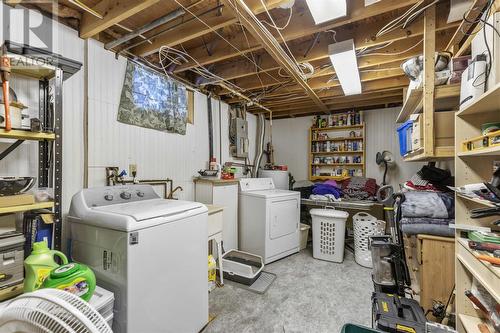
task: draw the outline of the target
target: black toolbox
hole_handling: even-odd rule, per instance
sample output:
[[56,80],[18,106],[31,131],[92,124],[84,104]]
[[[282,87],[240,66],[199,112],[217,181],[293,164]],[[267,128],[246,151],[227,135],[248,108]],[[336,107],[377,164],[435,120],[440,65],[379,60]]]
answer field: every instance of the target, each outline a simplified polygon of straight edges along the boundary
[[401,332],[412,333],[425,333],[426,318],[422,308],[418,302],[412,299],[398,296],[393,294],[389,294],[378,292],[374,292],[372,295],[372,327],[381,331],[393,333]]

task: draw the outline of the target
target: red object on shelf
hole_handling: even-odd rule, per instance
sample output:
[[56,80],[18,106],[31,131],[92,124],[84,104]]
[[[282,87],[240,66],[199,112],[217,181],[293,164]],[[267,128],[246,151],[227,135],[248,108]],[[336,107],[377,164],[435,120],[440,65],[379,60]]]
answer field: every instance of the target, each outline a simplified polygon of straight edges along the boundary
[[274,170],[288,171],[288,169],[287,165],[276,165],[275,167],[274,165]]

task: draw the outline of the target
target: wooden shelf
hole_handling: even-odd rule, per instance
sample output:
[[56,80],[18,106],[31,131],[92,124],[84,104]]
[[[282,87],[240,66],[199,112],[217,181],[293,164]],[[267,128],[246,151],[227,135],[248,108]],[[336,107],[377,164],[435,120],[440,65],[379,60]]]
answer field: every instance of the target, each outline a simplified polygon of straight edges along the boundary
[[361,150],[362,151],[343,151],[325,152],[311,152],[311,154],[318,154],[331,155],[354,154],[362,154],[365,152]]
[[365,126],[362,124],[358,125],[340,126],[329,127],[319,128],[311,128],[312,131],[327,131],[342,130],[357,129],[361,129]]
[[456,115],[460,117],[479,114],[493,112],[499,112],[500,105],[500,82],[495,87],[489,90],[485,93],[476,101],[462,110],[458,111]]
[[322,163],[318,164],[312,164],[312,166],[358,166],[363,167],[364,165],[364,163],[334,163],[330,164],[326,163]]
[[477,204],[488,207],[496,207],[495,203],[483,199],[477,198],[472,198],[457,192],[456,193],[457,197],[464,200]]
[[479,156],[493,156],[500,155],[500,144],[496,146],[484,148],[479,148],[471,151],[461,152],[460,152],[456,155],[460,157]]
[[17,130],[5,131],[5,129],[0,128],[0,138],[12,139],[21,140],[34,140],[38,141],[45,140],[55,140],[55,135],[56,134],[52,133],[32,132],[23,130]]
[[340,138],[332,138],[324,139],[310,140],[313,142],[319,142],[336,141],[344,141],[348,140],[349,141],[364,140],[364,138],[362,137],[342,137]]
[[478,325],[481,324],[485,324],[489,326],[490,332],[494,332],[494,328],[485,321],[480,318],[463,314],[459,314],[458,316],[461,322],[467,333],[478,333],[479,331]]
[[[452,85],[443,85],[435,87],[435,110],[452,110],[457,108],[459,104],[460,88],[460,84],[454,84]],[[395,122],[400,123],[407,121],[412,114],[419,113],[423,107],[423,88],[420,88],[411,90]]]
[[410,153],[404,156],[403,159],[406,162],[424,161],[422,162],[431,161],[442,159],[450,159],[454,158],[454,147],[448,146],[450,147],[435,147],[435,153],[433,156],[429,156],[425,155],[423,148]]
[[41,203],[36,203],[28,205],[24,205],[5,207],[0,208],[0,214],[4,214],[21,212],[39,209],[49,209],[54,207],[54,202],[39,202]]
[[43,62],[43,59],[39,58],[35,59],[16,54],[7,54],[11,61],[11,69],[13,74],[17,74],[37,79],[51,78],[55,75],[56,67]]
[[483,252],[471,250],[468,246],[468,240],[463,238],[458,238],[457,241],[459,244],[457,251],[457,258],[461,263],[488,292],[496,301],[500,303],[500,283],[498,283],[500,278],[500,267],[497,267],[488,262],[482,261],[476,258],[476,255],[483,254]]
[[314,180],[336,180],[340,181],[345,180],[351,178],[350,176],[313,176],[309,179]]

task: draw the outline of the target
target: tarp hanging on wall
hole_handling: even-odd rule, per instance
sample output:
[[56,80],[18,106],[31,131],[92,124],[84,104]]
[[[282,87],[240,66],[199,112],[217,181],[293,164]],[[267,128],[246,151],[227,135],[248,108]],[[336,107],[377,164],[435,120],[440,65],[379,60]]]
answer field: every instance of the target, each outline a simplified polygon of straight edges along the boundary
[[176,133],[184,135],[186,133],[187,111],[187,92],[185,86],[173,80],[150,69],[132,62],[128,61],[122,90],[118,113],[118,121],[127,124],[163,131]]

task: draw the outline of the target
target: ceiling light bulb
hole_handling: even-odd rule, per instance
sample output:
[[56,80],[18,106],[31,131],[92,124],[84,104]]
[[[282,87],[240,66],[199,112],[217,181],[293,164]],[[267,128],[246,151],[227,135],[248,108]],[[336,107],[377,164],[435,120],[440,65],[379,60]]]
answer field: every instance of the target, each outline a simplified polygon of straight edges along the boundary
[[348,15],[347,14],[347,5],[346,0],[306,0],[308,6],[316,25]]
[[329,45],[328,52],[330,59],[335,70],[336,75],[346,96],[351,95],[361,94],[362,90],[354,43],[353,39],[343,41]]

